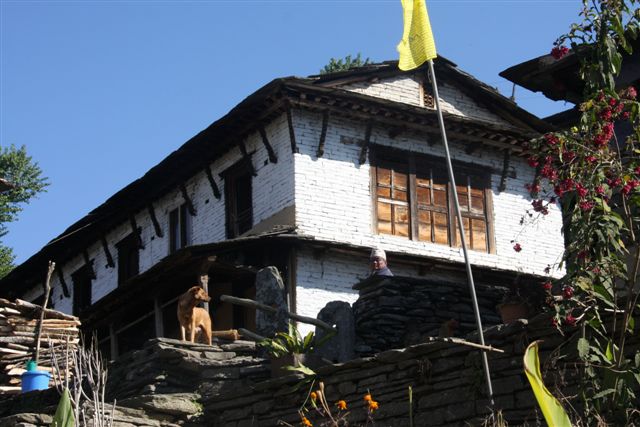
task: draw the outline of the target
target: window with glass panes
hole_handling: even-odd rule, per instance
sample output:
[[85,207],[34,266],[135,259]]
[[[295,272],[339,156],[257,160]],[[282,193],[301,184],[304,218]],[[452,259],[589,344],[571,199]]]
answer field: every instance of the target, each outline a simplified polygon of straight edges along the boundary
[[[412,239],[457,247],[462,246],[452,198],[452,190],[444,164],[444,159],[387,149],[378,149],[372,152],[372,176],[375,189],[375,207],[376,229],[379,234],[389,234]],[[491,197],[489,174],[480,172],[472,165],[455,164],[454,169],[456,173],[456,183],[467,244],[470,249],[486,252],[493,252]]]

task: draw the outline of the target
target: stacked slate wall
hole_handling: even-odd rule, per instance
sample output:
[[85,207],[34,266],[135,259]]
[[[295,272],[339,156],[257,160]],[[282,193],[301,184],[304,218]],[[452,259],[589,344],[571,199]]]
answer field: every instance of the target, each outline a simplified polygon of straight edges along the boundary
[[[356,352],[362,355],[368,355],[389,349],[400,348],[423,342],[426,337],[438,335],[445,322],[455,319],[459,325],[452,335],[463,336],[476,330],[474,313],[468,286],[463,279],[457,283],[402,277],[378,277],[368,278],[353,287],[359,290],[359,299],[353,304],[357,339]],[[496,307],[506,292],[505,287],[477,284],[476,290],[483,326],[492,326],[502,323]]]

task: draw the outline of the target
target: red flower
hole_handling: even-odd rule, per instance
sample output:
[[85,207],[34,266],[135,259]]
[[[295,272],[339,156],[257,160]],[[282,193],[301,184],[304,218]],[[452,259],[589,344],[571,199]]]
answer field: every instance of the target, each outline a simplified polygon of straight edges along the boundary
[[562,58],[563,57],[568,54],[569,50],[567,47],[563,46],[554,46],[551,51],[551,56],[552,54],[553,58],[557,60]]
[[562,197],[564,193],[564,192],[563,188],[559,185],[558,185],[554,187],[554,191],[555,193],[558,197]]
[[554,180],[558,178],[557,172],[553,167],[549,165],[545,165],[542,169],[541,171],[541,175],[549,180],[553,181]]
[[565,150],[564,152],[563,150],[563,157],[566,162],[571,162],[576,156],[575,152]]
[[547,215],[549,212],[547,206],[543,205],[543,200],[539,199],[541,200],[533,200],[531,204],[534,210],[534,211],[542,213],[543,215]]
[[594,202],[590,201],[581,201],[579,204],[580,209],[586,212],[592,210],[595,205]]
[[634,169],[634,173],[639,176],[640,176],[640,166],[638,166]]
[[532,156],[527,159],[527,161],[530,167],[534,168],[538,166],[539,163],[537,158]]
[[600,185],[595,188],[595,192],[599,195],[603,195],[605,194],[605,190],[603,186],[601,185]]
[[576,183],[575,186],[576,191],[578,195],[580,198],[584,198],[588,193],[588,191],[582,184],[578,183]]
[[519,252],[522,250],[521,244],[517,243],[513,246],[514,251]]
[[546,291],[550,291],[552,288],[552,283],[549,281],[547,281],[543,283],[543,289]]
[[609,105],[613,107],[614,105],[615,107],[618,102],[619,101],[615,98],[611,97],[608,102]]
[[551,322],[552,326],[557,327],[558,325],[558,321],[555,317],[551,319]]
[[575,326],[577,321],[577,319],[573,316],[570,314],[568,314],[565,318],[564,320],[566,325],[571,326]]
[[626,111],[622,113],[620,117],[621,117],[622,120],[628,120],[630,116],[630,113],[627,111]]
[[574,289],[570,286],[565,286],[563,289],[563,296],[565,299],[569,299],[573,296],[574,292]]
[[598,160],[597,159],[596,157],[592,155],[589,155],[585,157],[585,160],[590,163],[594,163]]
[[547,144],[552,145],[557,145],[559,142],[559,140],[557,136],[551,133],[549,133],[544,135],[545,141],[546,139]]
[[626,89],[627,90],[623,93],[622,97],[628,99],[632,100],[636,99],[637,95],[637,93],[636,89],[632,86],[631,86]]
[[603,120],[608,121],[611,119],[612,115],[612,110],[609,108],[605,108],[600,114],[600,118]]
[[620,186],[622,183],[622,179],[619,177],[615,177],[617,178],[611,178],[607,180],[607,182],[610,188],[614,188]]

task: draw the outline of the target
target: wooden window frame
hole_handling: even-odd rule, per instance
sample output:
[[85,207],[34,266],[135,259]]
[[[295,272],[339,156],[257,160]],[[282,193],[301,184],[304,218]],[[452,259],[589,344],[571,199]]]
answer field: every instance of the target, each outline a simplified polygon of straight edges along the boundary
[[190,245],[192,241],[192,222],[187,203],[183,203],[178,207],[169,212],[169,254],[173,253],[180,249]]
[[[225,170],[222,176],[224,180],[225,200],[225,214],[226,232],[227,238],[235,238],[250,230],[253,226],[253,169],[249,159],[244,159]],[[237,211],[238,197],[238,181],[242,179],[248,180],[248,208],[243,214],[243,220],[247,222],[244,227],[241,227],[242,223],[239,219],[239,215]]]
[[[138,275],[140,271],[140,260],[139,253],[140,249],[139,244],[139,238],[133,233],[132,232],[115,245],[118,252],[118,286],[120,286],[132,277]],[[135,268],[131,268],[132,264],[129,262],[135,251]]]
[[[411,240],[439,244],[445,244],[434,242],[434,226],[432,221],[432,235],[431,240],[419,240],[419,210],[428,210],[447,214],[448,241],[447,245],[451,247],[460,247],[457,229],[457,221],[452,194],[452,187],[445,169],[445,159],[433,156],[385,147],[376,146],[372,147],[370,159],[372,210],[372,233],[381,234],[378,229],[378,199],[377,168],[398,164],[408,171],[408,198],[407,202],[409,209],[409,232],[407,238]],[[472,177],[479,180],[484,202],[484,214],[478,214],[468,210],[462,212],[463,220],[467,218],[484,220],[486,231],[486,250],[473,249],[479,252],[495,254],[495,242],[493,204],[491,186],[491,171],[484,166],[454,161],[454,171],[456,175],[456,184],[459,188],[463,184],[461,178],[463,177],[468,191],[470,191],[470,181]],[[417,178],[426,170],[437,171],[439,176],[446,176],[446,211],[440,208],[435,209],[421,208],[418,204],[417,192],[418,188]],[[472,230],[465,230],[466,236],[472,235]],[[431,197],[433,197],[433,187],[431,189]],[[466,242],[470,248],[472,242]],[[468,198],[468,205],[472,200]]]

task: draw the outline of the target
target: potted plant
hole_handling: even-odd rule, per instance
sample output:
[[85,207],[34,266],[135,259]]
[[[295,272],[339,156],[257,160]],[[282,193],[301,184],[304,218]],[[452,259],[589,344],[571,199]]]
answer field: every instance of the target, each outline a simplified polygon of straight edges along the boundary
[[505,324],[511,323],[519,319],[525,319],[529,316],[531,307],[527,299],[520,295],[519,288],[517,285],[512,285],[505,294],[501,303],[496,306],[502,318],[502,322]]
[[262,340],[257,344],[266,350],[271,359],[271,367],[272,377],[276,377],[286,375],[287,371],[287,367],[300,368],[304,369],[308,365],[313,365],[318,362],[317,357],[312,352],[318,345],[315,341],[315,336],[314,332],[310,332],[303,338],[293,325],[289,324],[289,332],[277,332],[275,337]]

